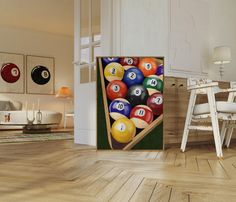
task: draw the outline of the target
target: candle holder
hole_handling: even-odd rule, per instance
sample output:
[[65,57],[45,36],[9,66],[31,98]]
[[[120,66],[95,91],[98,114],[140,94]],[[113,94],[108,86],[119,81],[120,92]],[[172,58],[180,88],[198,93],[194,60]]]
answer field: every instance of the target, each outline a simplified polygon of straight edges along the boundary
[[31,119],[30,120],[27,116],[27,124],[29,125],[33,125],[34,120],[35,122],[35,117],[34,117]]
[[37,124],[41,124],[42,120],[42,111],[41,113],[40,108],[36,114],[36,120]]
[[35,113],[34,108],[34,104],[33,102],[32,109],[33,109],[32,112],[32,116],[33,117],[29,116],[29,112],[27,107],[26,109],[26,114],[27,124],[29,125],[33,125],[33,123],[35,120]]

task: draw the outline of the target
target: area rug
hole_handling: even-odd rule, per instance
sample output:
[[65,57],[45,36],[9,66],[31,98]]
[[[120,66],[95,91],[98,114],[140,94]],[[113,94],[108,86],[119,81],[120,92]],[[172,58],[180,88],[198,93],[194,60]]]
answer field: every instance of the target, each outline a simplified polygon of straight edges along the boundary
[[39,134],[25,134],[21,132],[23,131],[1,131],[0,134],[0,143],[9,143],[26,142],[43,141],[62,140],[73,140],[74,137],[73,132],[55,132]]

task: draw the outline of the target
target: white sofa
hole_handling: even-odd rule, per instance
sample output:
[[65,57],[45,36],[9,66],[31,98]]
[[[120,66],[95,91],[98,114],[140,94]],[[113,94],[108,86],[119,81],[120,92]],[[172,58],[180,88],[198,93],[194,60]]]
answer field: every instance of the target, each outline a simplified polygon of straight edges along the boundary
[[[5,115],[6,115],[10,114],[10,118],[9,123],[12,124],[27,124],[27,122],[26,111],[0,111],[1,123],[4,123],[5,121]],[[46,110],[42,110],[41,112],[42,114],[42,119],[41,123],[44,124],[60,124],[62,118],[62,114],[58,112],[55,112]],[[33,112],[31,109],[29,112],[28,110],[28,115],[29,119],[32,119],[33,117]],[[33,123],[35,123],[37,122],[36,119],[35,120]],[[35,117],[37,112],[35,110]]]
[[[15,127],[20,128],[17,124],[26,124],[27,122],[27,112],[28,114],[29,119],[32,119],[33,117],[33,112],[34,111],[30,110],[26,112],[25,110],[20,110],[22,109],[22,105],[20,102],[16,101],[0,101],[0,116],[1,128],[4,129],[17,128]],[[59,125],[61,121],[62,117],[62,113],[47,110],[43,110],[41,111],[42,115],[42,119],[41,123],[44,124],[50,124]],[[6,122],[5,117],[5,115],[9,115],[9,122]],[[35,117],[36,117],[37,111],[34,112]],[[37,123],[36,118],[33,123]],[[17,126],[12,126],[15,124]]]

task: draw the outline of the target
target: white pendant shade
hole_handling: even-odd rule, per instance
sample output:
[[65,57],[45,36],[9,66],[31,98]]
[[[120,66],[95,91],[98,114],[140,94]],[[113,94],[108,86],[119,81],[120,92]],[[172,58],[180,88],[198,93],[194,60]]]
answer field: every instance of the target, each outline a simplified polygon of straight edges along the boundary
[[226,64],[231,62],[231,51],[230,47],[226,46],[219,46],[214,48],[213,57],[213,62],[216,64]]

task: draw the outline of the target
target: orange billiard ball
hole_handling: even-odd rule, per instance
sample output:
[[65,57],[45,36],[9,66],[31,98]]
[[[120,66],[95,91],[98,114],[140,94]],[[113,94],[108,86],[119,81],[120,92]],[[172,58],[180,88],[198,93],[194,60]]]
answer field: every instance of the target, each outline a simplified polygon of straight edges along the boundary
[[149,76],[150,75],[155,75],[157,71],[158,65],[156,59],[154,58],[148,57],[150,58],[146,57],[148,58],[144,58],[140,59],[139,66],[138,66],[139,68],[142,72],[145,77]]

